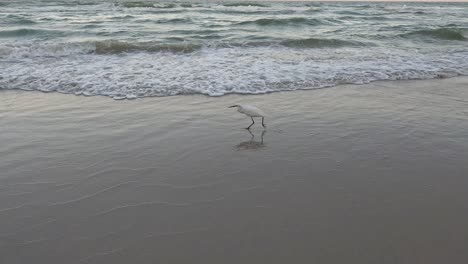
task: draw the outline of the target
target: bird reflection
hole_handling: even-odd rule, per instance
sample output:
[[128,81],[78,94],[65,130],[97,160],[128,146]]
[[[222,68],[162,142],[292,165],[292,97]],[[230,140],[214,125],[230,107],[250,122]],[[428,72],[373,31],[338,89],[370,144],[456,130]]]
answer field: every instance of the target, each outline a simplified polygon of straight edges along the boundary
[[246,130],[251,136],[250,140],[242,142],[241,142],[236,146],[237,150],[255,150],[260,149],[266,146],[264,143],[264,135],[266,134],[266,130],[263,130],[260,137],[261,137],[261,140],[259,141],[255,141],[255,136],[250,130]]

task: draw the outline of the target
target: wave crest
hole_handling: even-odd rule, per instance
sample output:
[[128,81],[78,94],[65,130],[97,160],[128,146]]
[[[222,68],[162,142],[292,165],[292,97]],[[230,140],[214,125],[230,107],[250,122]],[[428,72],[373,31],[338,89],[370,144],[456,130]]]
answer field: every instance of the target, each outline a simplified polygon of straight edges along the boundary
[[319,25],[323,24],[320,20],[316,19],[312,19],[301,17],[294,17],[292,18],[281,18],[283,19],[275,18],[263,18],[255,20],[250,21],[246,21],[238,23],[238,25],[255,24],[255,25],[264,26],[275,26],[300,25]]
[[[132,2],[125,2],[121,4],[123,7],[128,8],[173,8],[177,7],[177,5],[172,3],[165,4],[161,4],[157,5],[155,3],[151,2],[138,1],[134,1]],[[188,7],[188,5],[187,4],[183,4],[180,6],[184,7]]]
[[281,44],[287,47],[306,48],[314,48],[333,47],[354,46],[359,45],[363,45],[364,44],[355,42],[336,39],[324,39],[308,38],[306,39],[299,39],[282,41]]
[[117,41],[103,41],[99,42],[95,42],[95,54],[116,54],[130,52],[136,52],[140,51],[149,52],[167,52],[184,53],[188,53],[192,52],[201,48],[201,45],[188,43],[186,44],[171,44],[149,43],[133,43]]
[[438,29],[431,29],[414,31],[409,33],[402,34],[401,36],[406,37],[428,37],[436,39],[447,40],[458,40],[460,41],[468,39],[463,35],[463,31],[461,29],[451,28],[440,28]]
[[296,39],[286,39],[266,40],[250,39],[250,41],[240,40],[232,42],[214,41],[208,44],[202,44],[196,41],[190,42],[185,42],[183,38],[172,37],[165,42],[129,42],[113,40],[109,40],[90,42],[79,42],[55,44],[30,45],[18,46],[10,45],[0,46],[0,58],[19,58],[42,57],[58,57],[74,55],[84,55],[88,54],[107,55],[127,53],[137,53],[141,52],[152,53],[164,52],[177,53],[191,53],[206,48],[220,49],[227,48],[244,48],[267,47],[279,47],[309,49],[350,47],[357,46],[370,46],[365,43],[335,39],[320,39],[316,38]]
[[8,30],[0,31],[0,38],[3,37],[7,38],[14,37],[22,37],[34,35],[48,35],[57,34],[57,32],[50,30],[42,30],[34,29],[24,28],[22,29]]
[[155,7],[154,3],[148,2],[134,1],[136,2],[126,2],[122,3],[122,6],[128,8],[151,8]]
[[230,7],[240,7],[244,6],[244,7],[248,6],[257,7],[268,7],[268,5],[262,3],[254,2],[235,2],[233,3],[224,3],[223,6]]

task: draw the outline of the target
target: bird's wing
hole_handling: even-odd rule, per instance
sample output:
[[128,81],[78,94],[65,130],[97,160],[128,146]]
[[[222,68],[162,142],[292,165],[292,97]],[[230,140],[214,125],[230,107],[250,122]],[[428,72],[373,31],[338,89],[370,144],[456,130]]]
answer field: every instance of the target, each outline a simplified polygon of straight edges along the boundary
[[243,113],[245,113],[247,115],[255,117],[261,117],[265,116],[264,112],[258,108],[254,106],[246,105],[244,105],[243,108]]

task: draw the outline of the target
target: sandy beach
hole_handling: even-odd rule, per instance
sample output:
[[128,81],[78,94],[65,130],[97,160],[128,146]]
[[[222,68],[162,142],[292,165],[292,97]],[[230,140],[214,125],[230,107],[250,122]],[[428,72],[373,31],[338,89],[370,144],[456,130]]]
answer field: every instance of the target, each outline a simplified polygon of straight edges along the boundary
[[[449,79],[379,82],[363,85],[347,85],[309,91],[282,92],[263,95],[209,97],[200,95],[115,101],[107,97],[87,97],[55,93],[0,91],[0,263],[10,264],[135,263],[295,263],[348,264],[383,263],[415,264],[468,263],[468,77],[458,77]],[[250,132],[243,128],[250,124],[250,119],[227,107],[237,102],[256,105],[268,113],[265,131],[257,122]]]

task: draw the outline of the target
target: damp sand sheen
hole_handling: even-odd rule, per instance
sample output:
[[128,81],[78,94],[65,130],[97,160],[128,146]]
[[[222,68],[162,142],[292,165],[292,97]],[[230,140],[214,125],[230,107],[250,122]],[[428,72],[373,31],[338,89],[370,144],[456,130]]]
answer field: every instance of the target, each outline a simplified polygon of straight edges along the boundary
[[[118,101],[103,97],[87,97],[63,94],[20,91],[1,91],[0,110],[0,263],[110,263],[305,263],[314,260],[321,263],[416,263],[422,260],[426,263],[441,263],[449,259],[455,263],[463,263],[468,257],[466,220],[468,139],[468,80],[465,76],[441,80],[377,82],[363,85],[343,85],[326,89],[277,93],[253,96],[233,95],[210,97],[199,95],[163,97]],[[269,114],[268,127],[253,126],[250,132],[244,129],[251,121],[226,107],[240,102],[256,105]]]

